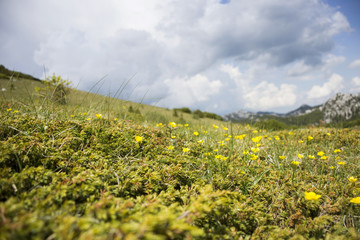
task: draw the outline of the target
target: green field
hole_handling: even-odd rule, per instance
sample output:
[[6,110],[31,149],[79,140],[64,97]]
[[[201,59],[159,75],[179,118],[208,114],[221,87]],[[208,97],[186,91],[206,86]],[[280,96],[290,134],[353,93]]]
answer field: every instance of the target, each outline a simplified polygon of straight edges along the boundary
[[0,87],[7,90],[1,92],[0,147],[0,239],[360,239],[360,130],[311,127],[298,128],[292,130],[268,131],[248,125],[235,124],[204,118],[196,118],[191,114],[180,112],[176,118],[172,110],[164,109],[70,89],[65,105],[56,103],[53,98],[54,90],[45,88],[41,82],[22,78],[12,82],[6,78],[2,78]]

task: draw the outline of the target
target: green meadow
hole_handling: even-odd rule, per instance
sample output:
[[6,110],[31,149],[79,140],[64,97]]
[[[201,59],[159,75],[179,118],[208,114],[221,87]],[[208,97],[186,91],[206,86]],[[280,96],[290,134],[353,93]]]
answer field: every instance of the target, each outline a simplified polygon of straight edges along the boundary
[[62,94],[56,80],[47,84],[26,78],[12,78],[1,74],[0,98],[0,239],[330,239],[360,239],[360,130],[305,126],[301,128],[272,131],[253,126],[197,117],[191,113],[181,112],[118,99],[126,86],[126,82],[112,95],[106,96],[65,88]]

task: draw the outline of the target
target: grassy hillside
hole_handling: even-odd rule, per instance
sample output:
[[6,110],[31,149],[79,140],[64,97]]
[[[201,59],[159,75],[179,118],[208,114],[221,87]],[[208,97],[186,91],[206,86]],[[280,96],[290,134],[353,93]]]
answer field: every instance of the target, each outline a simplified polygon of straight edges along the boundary
[[11,95],[4,91],[0,111],[0,239],[358,239],[360,235],[360,130],[324,128],[308,128],[289,131],[266,131],[247,126],[206,119],[194,119],[190,114],[182,113],[182,117],[175,118],[172,111],[99,96],[73,90],[66,105],[55,104],[47,98],[31,95]]
[[[171,120],[175,120],[180,123],[191,123],[197,125],[218,123],[221,121],[208,118],[199,118],[197,115],[181,112],[174,114],[174,111],[154,106],[122,100],[111,96],[105,96],[93,93],[86,92],[74,89],[70,89],[67,99],[67,104],[63,105],[56,104],[49,100],[53,92],[36,91],[36,89],[43,89],[46,87],[42,81],[35,80],[31,77],[26,78],[12,77],[10,76],[28,76],[25,74],[15,72],[7,77],[0,76],[0,89],[6,90],[0,92],[0,102],[5,107],[11,105],[18,109],[24,108],[25,112],[32,112],[47,118],[66,118],[86,113],[87,117],[94,118],[97,113],[102,113],[104,117],[109,120],[114,118],[132,120],[142,122],[149,122],[153,123],[160,122],[167,122]],[[124,86],[120,86],[115,97],[120,97]],[[92,88],[97,89],[97,85]]]

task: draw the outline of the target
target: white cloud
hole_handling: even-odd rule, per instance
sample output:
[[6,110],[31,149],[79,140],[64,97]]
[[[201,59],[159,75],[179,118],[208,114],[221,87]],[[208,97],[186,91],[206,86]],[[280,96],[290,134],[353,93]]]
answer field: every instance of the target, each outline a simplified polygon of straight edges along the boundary
[[219,80],[215,80],[211,81],[206,76],[200,74],[190,77],[167,79],[163,82],[169,88],[169,94],[161,101],[166,103],[167,105],[173,107],[177,107],[192,106],[197,103],[201,102],[205,102],[209,100],[213,96],[220,92],[222,84]]
[[[66,77],[82,90],[87,90],[98,80],[107,75],[105,88],[117,89],[123,81],[136,74],[135,81],[130,82],[129,87],[134,89],[134,96],[141,96],[149,89],[153,98],[164,98],[160,106],[171,107],[175,104],[183,106],[205,108],[210,105],[233,111],[244,106],[260,108],[288,106],[296,100],[295,86],[287,84],[289,75],[299,79],[314,71],[325,71],[321,67],[342,62],[341,56],[325,57],[335,46],[334,35],[351,29],[344,15],[320,1],[297,0],[293,1],[284,0],[232,1],[228,4],[220,4],[219,0],[170,1],[156,0],[141,0],[125,1],[109,0],[105,3],[99,0],[79,1],[64,0],[60,1],[34,0],[29,2],[6,1],[0,9],[0,63],[17,63],[21,56],[26,54],[26,61],[31,62],[30,66],[46,66],[50,74],[54,72]],[[288,102],[284,101],[282,95],[288,96]],[[238,96],[240,91],[246,97]],[[141,82],[138,88],[135,82]],[[228,104],[219,102],[227,100]]]
[[360,77],[354,77],[352,80],[352,84],[358,87],[360,87]]
[[308,75],[316,71],[320,71],[325,73],[331,71],[333,68],[341,63],[345,62],[346,58],[343,56],[338,56],[330,54],[326,54],[321,60],[322,64],[316,65],[312,65],[306,64],[304,60],[296,61],[295,63],[291,64],[287,67],[287,76],[292,77],[299,77],[303,79],[313,79]]
[[259,71],[266,71],[260,68],[252,68],[245,73],[241,73],[238,68],[233,66],[227,65],[222,65],[221,70],[229,75],[229,76],[235,83],[237,96],[232,98],[237,102],[241,101],[246,108],[253,110],[267,110],[272,108],[276,108],[290,106],[296,103],[297,97],[296,91],[297,87],[292,84],[281,84],[278,88],[274,83],[270,83],[266,81],[262,81],[258,84],[253,80],[257,78],[255,72],[259,75]]
[[287,72],[288,75],[291,76],[302,76],[306,73],[307,73],[313,69],[313,67],[309,65],[305,64],[306,63],[302,60],[303,61],[299,61],[295,62],[292,66],[290,66]]
[[244,96],[245,102],[246,100],[245,106],[252,109],[261,110],[267,110],[275,107],[279,107],[290,106],[296,103],[296,89],[297,89],[295,85],[285,84],[280,84],[280,88],[276,86],[272,83],[270,83],[263,81],[248,92]]
[[342,89],[344,87],[342,83],[343,83],[344,80],[343,77],[338,74],[332,74],[332,75],[327,82],[326,82],[321,86],[317,85],[313,86],[309,92],[307,94],[308,98],[312,99],[316,98],[320,98],[328,96],[331,94],[335,93]]
[[353,86],[352,87],[350,91],[351,92],[353,92],[357,94],[360,92],[360,77],[357,76],[353,78],[351,83],[352,83]]
[[356,59],[358,60],[354,60],[354,61],[350,63],[349,67],[352,68],[360,67],[360,59]]

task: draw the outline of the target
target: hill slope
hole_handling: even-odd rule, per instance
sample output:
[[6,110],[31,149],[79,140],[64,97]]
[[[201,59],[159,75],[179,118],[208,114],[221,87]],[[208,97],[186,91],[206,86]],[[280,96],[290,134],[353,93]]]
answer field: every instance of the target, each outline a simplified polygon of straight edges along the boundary
[[[122,87],[127,84],[122,84],[114,95],[105,96],[94,93],[69,88],[69,94],[66,96],[67,100],[67,105],[61,105],[55,104],[49,101],[53,93],[50,91],[45,92],[40,90],[45,88],[44,82],[29,75],[9,70],[1,65],[0,84],[0,103],[8,106],[25,107],[27,111],[33,111],[45,117],[49,117],[66,118],[73,115],[77,116],[80,114],[86,113],[88,117],[94,118],[96,114],[101,113],[108,119],[122,119],[133,120],[141,122],[162,123],[166,123],[171,120],[175,120],[180,123],[184,123],[201,125],[209,123],[214,123],[218,124],[220,121],[213,118],[210,113],[207,113],[212,119],[207,118],[207,115],[199,117],[197,113],[193,114],[189,114],[184,112],[177,112],[159,107],[129,101],[121,99]],[[93,86],[93,91],[97,89],[97,86]]]
[[269,239],[297,238],[306,239],[356,239],[360,229],[358,218],[360,213],[359,168],[359,145],[360,131],[317,128],[295,130],[291,132],[263,132],[249,127],[205,125],[201,128],[194,126],[180,126],[175,123],[147,127],[125,120],[109,120],[99,117],[89,120],[84,115],[59,119],[47,119],[21,110],[0,108],[0,235],[5,239]]

